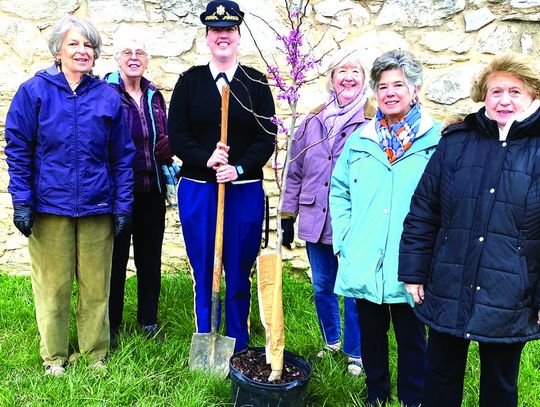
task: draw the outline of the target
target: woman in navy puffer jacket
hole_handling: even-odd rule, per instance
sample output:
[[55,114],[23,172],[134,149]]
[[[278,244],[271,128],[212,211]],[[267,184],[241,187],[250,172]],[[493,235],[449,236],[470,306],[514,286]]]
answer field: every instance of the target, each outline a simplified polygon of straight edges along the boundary
[[479,342],[481,366],[480,391],[480,407],[510,407],[518,405],[517,382],[521,352],[526,342],[540,338],[540,102],[540,77],[529,60],[516,54],[497,57],[481,73],[473,86],[471,97],[475,101],[484,101],[485,106],[462,122],[447,128],[424,173],[413,197],[409,214],[405,220],[400,249],[399,280],[404,282],[417,305],[415,309],[418,317],[430,327],[428,347],[428,364],[423,401],[423,407],[461,406],[467,351],[471,339]]
[[78,280],[77,320],[79,351],[87,354],[96,367],[101,367],[109,347],[108,301],[113,241],[113,233],[119,233],[128,226],[131,212],[133,176],[131,166],[134,150],[125,122],[119,97],[115,90],[91,74],[94,61],[100,54],[101,38],[92,23],[69,15],[57,23],[49,41],[49,48],[56,60],[55,65],[39,72],[19,88],[13,99],[6,120],[6,153],[10,180],[8,189],[12,197],[15,225],[28,239],[38,329],[41,337],[40,350],[46,374],[57,376],[63,374],[68,357],[68,324],[73,278]]

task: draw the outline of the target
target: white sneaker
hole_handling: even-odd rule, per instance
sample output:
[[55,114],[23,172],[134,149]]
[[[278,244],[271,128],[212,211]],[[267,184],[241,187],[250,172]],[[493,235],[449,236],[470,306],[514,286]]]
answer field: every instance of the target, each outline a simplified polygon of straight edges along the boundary
[[53,365],[45,363],[44,362],[45,371],[45,375],[56,376],[54,377],[62,376],[65,372],[65,368],[61,365]]
[[353,358],[349,357],[348,360],[347,368],[348,372],[351,376],[359,376],[362,374],[363,368],[362,359],[360,358]]
[[317,357],[319,358],[323,358],[327,354],[334,354],[340,351],[341,347],[341,345],[339,341],[338,343],[330,345],[330,344],[325,345],[325,346],[322,350],[317,353]]

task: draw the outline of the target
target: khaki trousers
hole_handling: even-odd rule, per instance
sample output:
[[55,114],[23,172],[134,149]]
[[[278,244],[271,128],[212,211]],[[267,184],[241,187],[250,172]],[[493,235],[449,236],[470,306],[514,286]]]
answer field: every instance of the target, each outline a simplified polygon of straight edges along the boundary
[[70,303],[74,277],[78,280],[78,293],[76,314],[79,351],[96,361],[105,358],[109,347],[109,331],[108,308],[113,241],[112,217],[108,215],[99,215],[77,218],[47,214],[37,214],[28,243],[32,269],[31,277],[35,302],[37,323],[40,336],[40,354],[45,363],[53,365],[63,365],[68,357]]

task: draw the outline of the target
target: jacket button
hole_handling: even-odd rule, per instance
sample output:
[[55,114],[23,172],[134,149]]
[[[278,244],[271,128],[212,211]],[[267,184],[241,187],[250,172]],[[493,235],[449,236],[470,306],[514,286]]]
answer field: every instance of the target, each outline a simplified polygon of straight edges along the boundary
[[326,213],[326,208],[323,208],[322,211],[324,213]]
[[328,160],[331,160],[331,156],[328,156]]
[[327,182],[325,182],[324,185],[326,187],[330,184]]
[[470,333],[466,333],[466,337],[469,338],[470,338],[471,334],[470,336]]
[[478,291],[482,288],[479,286],[477,286],[476,289]]
[[507,142],[503,142],[502,145],[502,147],[506,147],[507,146]]
[[341,137],[345,137],[346,135],[345,131],[344,133],[343,131],[341,134]]
[[386,216],[389,212],[389,211],[386,207],[383,211],[383,212]]
[[495,191],[495,189],[493,188],[492,189],[491,187],[490,192],[492,195]]
[[481,236],[481,238],[480,236],[478,240],[481,242],[485,241],[484,240],[484,237]]

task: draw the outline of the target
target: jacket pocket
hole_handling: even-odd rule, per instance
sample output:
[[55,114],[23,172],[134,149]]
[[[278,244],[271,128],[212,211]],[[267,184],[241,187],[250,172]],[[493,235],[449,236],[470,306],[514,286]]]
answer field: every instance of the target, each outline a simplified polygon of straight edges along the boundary
[[530,291],[531,287],[528,273],[528,269],[526,257],[522,255],[521,257],[520,255],[520,275],[524,290],[528,292]]
[[429,269],[428,278],[428,282],[431,282],[434,269],[436,264],[440,258],[446,244],[448,237],[446,229],[440,229],[437,236],[432,255],[432,260]]
[[316,195],[308,193],[300,193],[299,200],[299,216],[298,233],[301,238],[305,238],[310,237],[313,233],[316,225],[320,223],[317,219],[318,214],[315,207]]
[[299,204],[302,205],[310,205],[314,204],[316,197],[316,195],[315,194],[305,193],[301,193],[299,197]]

